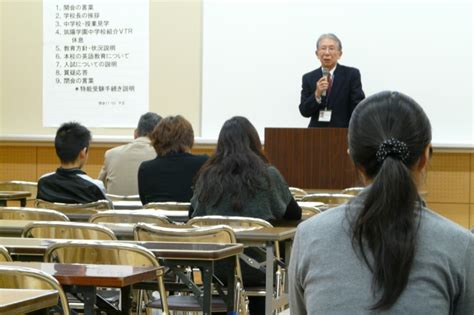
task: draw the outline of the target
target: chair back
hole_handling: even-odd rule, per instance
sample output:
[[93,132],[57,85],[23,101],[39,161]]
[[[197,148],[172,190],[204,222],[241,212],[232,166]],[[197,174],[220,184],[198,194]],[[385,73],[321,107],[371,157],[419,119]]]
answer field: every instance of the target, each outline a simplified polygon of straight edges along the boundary
[[316,193],[314,194],[309,194],[302,198],[302,201],[306,202],[307,201],[313,201],[322,202],[328,205],[337,205],[342,204],[350,200],[355,196],[346,194],[341,194],[335,193],[337,194],[325,193]]
[[55,290],[58,292],[59,297],[62,309],[62,314],[69,315],[70,313],[67,297],[58,281],[52,276],[40,270],[31,268],[14,266],[0,265],[0,288],[32,289]]
[[78,240],[76,241],[69,241],[51,244],[47,249],[44,258],[44,262],[70,263],[95,264],[127,265],[136,266],[159,266],[158,262],[152,252],[145,248],[134,244],[115,242],[102,243],[97,241],[89,240]]
[[50,202],[39,199],[37,199],[35,203],[35,207],[39,208],[43,208],[56,210],[66,215],[92,215],[100,212],[106,210],[113,209],[112,201],[106,200],[101,200],[94,202],[82,204],[71,204]]
[[26,225],[22,233],[22,237],[54,239],[77,239],[100,240],[118,240],[113,232],[113,231],[106,227],[97,224],[73,222],[59,222],[45,221],[43,222],[33,222]]
[[314,215],[316,215],[322,212],[318,207],[304,206],[300,206],[302,210],[302,217],[306,217],[306,218],[310,217]]
[[359,194],[359,193],[365,189],[365,187],[349,187],[351,188],[347,188],[341,191],[342,194],[352,195],[355,196]]
[[12,261],[12,259],[8,251],[4,246],[0,246],[0,262],[5,262]]
[[[140,241],[176,242],[206,243],[223,244],[232,244],[236,243],[236,239],[234,231],[229,226],[223,225],[207,226],[187,228],[173,228],[158,226],[153,226],[143,223],[138,223],[135,227],[134,234],[135,240]],[[236,257],[236,265],[235,269],[236,281],[236,306],[238,310],[238,314],[247,314],[247,296],[242,283],[242,275],[240,265],[240,261],[238,257]]]
[[152,210],[108,210],[92,215],[89,220],[90,223],[139,223],[141,222],[162,225],[165,224],[171,224],[170,220],[165,216],[156,213]]
[[42,221],[69,221],[68,217],[60,212],[54,210],[33,208],[21,207],[0,207],[0,220],[19,220]]
[[194,226],[204,226],[225,225],[229,226],[235,230],[249,230],[262,228],[269,227],[274,227],[269,222],[262,219],[250,217],[230,216],[225,216],[211,215],[209,216],[195,217],[188,220],[187,224]]
[[139,195],[122,195],[108,194],[107,192],[106,196],[108,200],[115,201],[140,201],[140,199]]
[[[97,241],[71,241],[51,244],[47,249],[45,255],[45,261],[49,262],[70,263],[97,264],[127,265],[134,266],[147,266],[158,267],[160,266],[154,254],[149,250],[143,247],[133,244],[114,242],[101,243]],[[163,281],[163,271],[160,269],[157,273],[158,288],[162,301],[162,306],[163,314],[168,314],[168,306],[166,297],[166,293]]]
[[190,206],[190,202],[151,202],[143,206],[144,209],[152,209],[171,210],[178,210],[189,211]]
[[298,200],[307,195],[308,193],[304,190],[300,188],[294,187],[289,187],[289,189],[293,197],[297,200]]
[[208,227],[175,228],[170,227],[150,225],[145,223],[139,223],[135,226],[134,235],[135,240],[140,241],[172,242],[210,243],[229,244],[236,243],[236,240],[234,232],[230,227],[223,225]]
[[31,198],[30,196],[29,200],[32,200],[36,198],[37,192],[37,182],[23,181],[11,180],[13,181],[0,181],[0,191],[27,191],[31,193]]

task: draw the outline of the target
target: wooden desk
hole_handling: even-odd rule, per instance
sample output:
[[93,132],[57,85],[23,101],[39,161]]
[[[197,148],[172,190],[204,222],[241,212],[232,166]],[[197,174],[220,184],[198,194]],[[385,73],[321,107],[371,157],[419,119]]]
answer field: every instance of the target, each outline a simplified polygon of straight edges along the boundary
[[25,226],[34,221],[28,220],[0,220],[0,236],[3,237],[20,237]]
[[[236,256],[243,252],[243,245],[239,244],[183,243],[147,242],[132,242],[150,250],[159,258],[161,264],[170,268],[180,279],[185,284],[192,290],[203,310],[203,315],[211,315],[212,311],[211,307],[212,293],[212,281],[214,273],[215,263],[219,261],[225,261],[229,270],[234,270],[236,266]],[[220,293],[227,305],[228,313],[234,312],[235,293],[234,289],[235,275],[232,271],[227,274],[227,281],[228,285],[226,294]],[[189,279],[189,277],[182,272],[182,266],[198,267],[202,273],[202,280],[203,284],[202,288],[199,287]]]
[[27,313],[45,309],[57,305],[59,295],[56,290],[42,290],[20,289],[0,289],[0,314],[7,315],[13,315]]
[[1,265],[19,266],[33,268],[41,270],[51,275],[56,278],[66,291],[70,291],[76,288],[84,297],[84,314],[91,315],[95,314],[94,309],[94,305],[98,304],[100,309],[110,309],[110,306],[100,305],[101,301],[96,296],[96,287],[105,287],[120,288],[122,300],[121,305],[122,307],[121,314],[130,314],[131,302],[131,286],[144,281],[156,279],[158,269],[163,267],[140,267],[116,265],[75,264],[42,263],[28,262],[2,262]]
[[7,206],[7,201],[14,200],[19,200],[20,202],[21,207],[25,207],[26,205],[27,198],[31,196],[31,192],[25,191],[0,191],[0,206],[5,207],[3,206]]
[[188,215],[188,211],[178,210],[171,210],[151,209],[146,209],[144,210],[152,211],[156,214],[165,216],[170,220],[176,222],[181,222],[183,223],[188,221],[189,219]]
[[[226,261],[231,269],[235,268],[235,256],[243,252],[243,245],[239,244],[216,244],[194,243],[145,242],[125,241],[122,242],[140,245],[152,251],[159,260],[161,264],[174,270],[179,277],[192,289],[203,307],[204,314],[211,314],[211,302],[212,294],[211,290],[212,278],[214,271],[214,266],[217,261]],[[43,257],[48,246],[54,243],[70,241],[69,240],[49,239],[21,238],[1,237],[0,244],[6,247],[12,256],[18,256],[38,258]],[[203,270],[203,289],[197,286],[189,280],[187,276],[180,274],[178,266],[184,265],[199,267]],[[234,294],[233,287],[229,285],[229,290],[224,298],[227,304],[229,310],[234,308]],[[235,278],[233,273],[228,273],[228,283],[235,283]],[[100,241],[103,242],[117,242],[115,241]]]
[[[290,259],[291,247],[291,242],[296,232],[296,227],[286,226],[288,227],[279,227],[267,228],[243,231],[236,231],[237,242],[242,243],[246,246],[264,247],[266,252],[266,266],[272,266],[275,259],[274,253],[275,247],[275,242],[285,242],[285,263],[287,267]],[[129,240],[133,239],[133,234],[134,224],[124,223],[103,223],[103,225],[111,229],[119,239],[124,239]],[[273,309],[288,303],[287,296],[285,295],[275,299],[272,295],[268,294],[266,296],[266,314],[271,314]],[[266,277],[266,292],[273,292],[274,285],[274,281],[273,277],[274,273],[272,267],[265,269]],[[158,252],[157,256],[161,256]]]
[[237,231],[236,234],[237,240],[245,245],[254,246],[263,246],[267,242],[284,241],[293,239],[296,232],[296,228],[292,227],[284,227],[280,227],[264,228],[252,230]]
[[[187,211],[171,210],[151,209],[147,209],[157,214],[165,216],[172,221],[179,222],[185,222],[189,219]],[[67,214],[68,217],[71,221],[88,222],[91,215],[89,214],[83,214],[78,213],[74,214]],[[115,206],[116,202],[114,202],[114,209],[119,211],[122,210],[143,210],[142,207],[138,208],[139,207],[127,207]],[[118,201],[121,203],[125,202],[130,203],[135,203],[137,202],[123,201]]]
[[[140,245],[152,251],[158,258],[169,259],[210,260],[217,260],[222,259],[236,255],[242,252],[244,246],[240,244],[222,244],[200,243],[163,242],[147,242],[125,241],[118,241],[120,242]],[[0,237],[0,245],[5,246],[11,255],[39,256],[43,257],[48,246],[52,244],[71,241],[66,239],[51,239],[29,238],[5,237]],[[101,243],[116,242],[116,241],[102,240]]]

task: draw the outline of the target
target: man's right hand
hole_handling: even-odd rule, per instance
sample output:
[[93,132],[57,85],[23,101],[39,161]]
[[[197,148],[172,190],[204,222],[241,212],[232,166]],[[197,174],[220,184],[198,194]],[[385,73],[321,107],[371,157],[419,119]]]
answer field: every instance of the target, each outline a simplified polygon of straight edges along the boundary
[[328,88],[328,81],[326,76],[323,76],[317,81],[316,86],[315,97],[319,99],[322,96],[323,92],[327,90]]

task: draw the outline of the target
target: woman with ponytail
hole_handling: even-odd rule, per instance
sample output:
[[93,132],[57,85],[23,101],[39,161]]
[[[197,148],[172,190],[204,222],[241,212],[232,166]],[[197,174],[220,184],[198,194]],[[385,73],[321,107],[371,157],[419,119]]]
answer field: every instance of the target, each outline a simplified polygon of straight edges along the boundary
[[348,133],[349,153],[357,169],[367,184],[367,188],[349,203],[327,211],[301,224],[298,228],[294,243],[290,268],[290,311],[294,314],[474,314],[474,237],[471,232],[438,215],[427,208],[418,193],[418,188],[423,182],[431,152],[431,128],[429,120],[420,106],[408,96],[395,92],[381,92],[366,99],[357,106],[350,121]]

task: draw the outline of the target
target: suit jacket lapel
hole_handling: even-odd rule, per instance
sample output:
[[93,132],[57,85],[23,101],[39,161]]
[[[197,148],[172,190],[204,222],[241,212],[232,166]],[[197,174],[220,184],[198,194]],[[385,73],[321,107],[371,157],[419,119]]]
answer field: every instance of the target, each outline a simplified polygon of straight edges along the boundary
[[332,102],[330,104],[334,104],[338,94],[338,93],[341,88],[344,79],[343,75],[343,71],[342,67],[338,64],[334,72],[334,76],[332,84],[331,93],[330,93],[328,101]]

